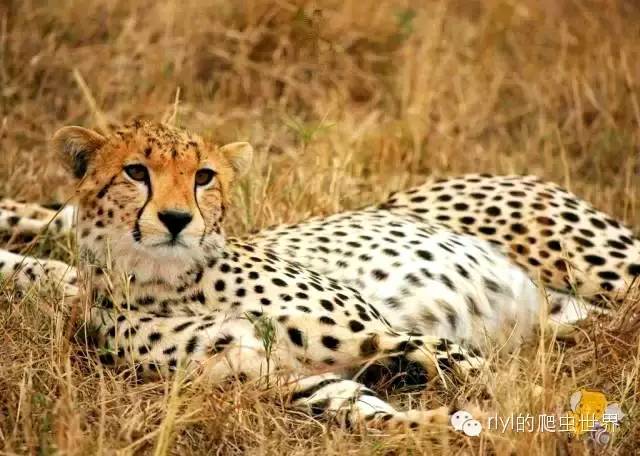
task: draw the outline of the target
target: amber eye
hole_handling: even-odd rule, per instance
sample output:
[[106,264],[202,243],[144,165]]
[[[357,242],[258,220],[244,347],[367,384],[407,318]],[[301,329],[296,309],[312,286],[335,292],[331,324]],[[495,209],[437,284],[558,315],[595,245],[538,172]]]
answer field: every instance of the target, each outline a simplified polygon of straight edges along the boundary
[[125,172],[132,180],[144,182],[148,180],[148,172],[146,167],[142,165],[138,164],[129,165],[124,167]]
[[207,185],[212,181],[215,176],[216,172],[210,169],[204,168],[197,171],[195,178],[196,186],[203,186]]

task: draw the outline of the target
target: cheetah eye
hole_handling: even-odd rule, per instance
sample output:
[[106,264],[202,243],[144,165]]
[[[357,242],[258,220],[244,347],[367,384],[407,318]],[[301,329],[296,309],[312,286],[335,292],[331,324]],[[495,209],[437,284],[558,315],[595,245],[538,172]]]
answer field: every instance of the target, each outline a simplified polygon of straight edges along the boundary
[[134,180],[143,182],[148,180],[148,171],[146,167],[142,165],[138,164],[129,165],[124,167],[124,171],[130,178]]
[[203,186],[207,185],[212,181],[216,174],[213,170],[206,168],[198,170],[195,177],[195,181],[197,186]]

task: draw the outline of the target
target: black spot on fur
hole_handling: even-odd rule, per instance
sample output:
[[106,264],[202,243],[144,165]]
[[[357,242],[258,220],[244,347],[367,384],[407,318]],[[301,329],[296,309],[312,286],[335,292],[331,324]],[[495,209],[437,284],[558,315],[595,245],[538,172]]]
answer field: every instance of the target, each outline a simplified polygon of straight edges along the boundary
[[336,325],[336,321],[331,318],[326,316],[323,316],[319,318],[320,323],[327,325],[332,325],[330,326]]
[[627,247],[627,245],[621,242],[614,240],[609,240],[608,243],[609,246],[615,249],[620,250],[625,250]]
[[374,334],[367,338],[361,343],[360,348],[360,355],[365,358],[371,357],[376,354],[379,350],[379,343],[377,335]]
[[433,254],[425,250],[417,250],[416,253],[421,259],[428,261],[433,261]]
[[323,308],[329,311],[333,311],[334,309],[334,304],[329,301],[325,299],[321,299],[323,300],[320,300],[320,303]]
[[327,348],[334,351],[338,350],[340,346],[340,340],[332,336],[326,335],[321,338],[321,340],[322,344]]
[[101,363],[107,365],[111,365],[115,364],[114,356],[110,353],[104,353],[99,355],[99,359]]
[[584,258],[587,262],[593,265],[599,266],[603,265],[607,262],[606,261],[603,257],[596,255],[586,255]]
[[606,280],[616,280],[620,279],[620,275],[613,271],[602,271],[598,273],[598,276]]
[[360,322],[356,320],[352,320],[349,322],[349,326],[352,332],[356,333],[361,331],[365,328],[363,324]]
[[198,336],[194,336],[189,339],[185,348],[187,354],[191,354],[194,353],[197,347],[198,341]]
[[234,338],[230,335],[226,335],[217,339],[214,343],[212,348],[212,352],[217,353],[218,353],[224,350],[227,346],[233,342]]
[[294,344],[300,347],[304,347],[305,343],[304,342],[304,337],[302,332],[298,329],[297,328],[289,327],[288,329],[287,327],[287,332],[290,339]]
[[555,251],[559,251],[562,249],[561,245],[558,241],[554,240],[547,242],[547,245],[550,249]]
[[378,280],[384,280],[388,277],[388,273],[385,272],[379,269],[375,269],[372,271],[372,275]]
[[562,212],[561,215],[565,220],[572,222],[578,222],[579,220],[579,216],[574,213],[570,212]]

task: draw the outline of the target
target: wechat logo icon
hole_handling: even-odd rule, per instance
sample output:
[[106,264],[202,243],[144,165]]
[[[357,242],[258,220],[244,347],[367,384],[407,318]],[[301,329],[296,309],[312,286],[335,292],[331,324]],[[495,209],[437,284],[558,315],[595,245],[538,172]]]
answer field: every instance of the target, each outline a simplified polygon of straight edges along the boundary
[[460,410],[451,415],[450,422],[453,428],[457,431],[461,431],[468,436],[473,437],[479,436],[482,431],[482,426],[480,422],[474,419],[472,415],[468,412],[464,410]]

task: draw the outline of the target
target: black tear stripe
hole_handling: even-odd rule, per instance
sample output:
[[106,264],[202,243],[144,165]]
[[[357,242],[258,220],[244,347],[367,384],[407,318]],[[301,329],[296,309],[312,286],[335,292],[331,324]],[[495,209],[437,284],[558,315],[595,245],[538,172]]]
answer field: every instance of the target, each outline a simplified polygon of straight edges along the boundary
[[132,235],[134,239],[137,243],[140,243],[142,239],[139,222],[140,218],[146,207],[150,201],[153,195],[152,185],[148,174],[145,180],[145,184],[148,190],[148,195],[146,200],[142,207],[141,207],[137,213],[133,231]]
[[100,199],[104,198],[112,185],[113,185],[117,175],[114,175],[110,180],[97,194],[97,198]]
[[202,246],[206,237],[207,232],[206,221],[206,220],[200,206],[198,199],[197,190],[197,186],[194,181],[194,197],[196,205],[197,208],[204,223],[203,224],[203,230],[202,234],[200,238],[199,245]]

